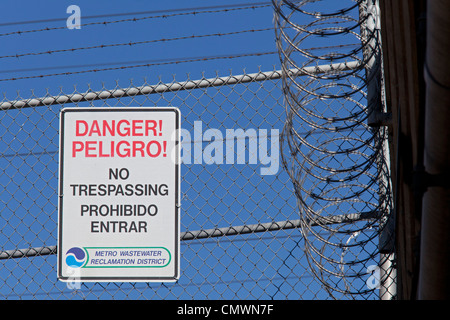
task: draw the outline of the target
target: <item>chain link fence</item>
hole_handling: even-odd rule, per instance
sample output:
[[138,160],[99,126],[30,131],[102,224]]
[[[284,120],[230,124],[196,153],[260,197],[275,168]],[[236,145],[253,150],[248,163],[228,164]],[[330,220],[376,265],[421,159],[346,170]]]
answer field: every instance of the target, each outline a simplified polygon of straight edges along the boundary
[[[0,102],[0,164],[2,171],[0,178],[0,299],[309,299],[379,299],[379,273],[374,272],[379,266],[377,224],[373,222],[364,234],[371,240],[362,249],[354,246],[340,252],[342,258],[356,255],[359,261],[364,261],[364,273],[359,272],[346,280],[346,285],[357,288],[359,295],[336,294],[332,296],[311,270],[305,254],[305,240],[311,235],[303,234],[300,226],[298,201],[292,181],[281,163],[281,152],[288,152],[279,144],[286,117],[282,88],[281,70],[205,78],[144,85],[113,89],[88,87],[85,91],[76,90],[68,94],[62,91],[55,95],[20,97],[16,100]],[[176,283],[60,283],[56,276],[57,255],[59,112],[63,107],[136,107],[140,106],[174,106],[179,108],[182,116],[181,211],[181,277]],[[332,222],[344,226],[357,220],[374,218],[353,215]],[[375,182],[366,201],[378,206],[379,196]],[[322,229],[320,234],[325,237],[333,236]],[[355,235],[348,234],[348,242]],[[332,207],[322,209],[332,212]],[[213,143],[215,152],[210,151]]]

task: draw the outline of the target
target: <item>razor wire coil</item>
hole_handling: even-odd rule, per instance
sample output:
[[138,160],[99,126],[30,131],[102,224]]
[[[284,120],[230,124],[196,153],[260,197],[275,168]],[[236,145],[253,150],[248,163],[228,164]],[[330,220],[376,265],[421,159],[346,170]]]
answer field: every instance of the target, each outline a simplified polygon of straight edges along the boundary
[[[385,128],[369,126],[368,120],[376,105],[380,103],[380,71],[380,51],[379,24],[375,1],[362,0],[337,2],[313,0],[296,1],[284,0],[272,0],[274,8],[274,21],[277,47],[281,63],[286,115],[285,125],[280,139],[282,163],[293,183],[298,202],[302,232],[305,236],[305,249],[311,269],[333,298],[337,292],[351,296],[366,293],[367,287],[359,286],[349,279],[362,276],[366,271],[370,259],[376,258],[377,253],[366,255],[349,254],[357,248],[362,251],[371,252],[368,248],[382,231],[391,203],[387,164],[383,145],[386,139]],[[333,217],[344,214],[357,214],[362,212],[372,212],[371,218],[356,222],[334,222]],[[321,65],[331,66],[321,72],[309,72],[306,77],[297,77],[294,71]],[[352,68],[332,68],[337,64],[348,64],[353,61],[358,63]],[[323,48],[313,51],[305,49],[312,46]]]

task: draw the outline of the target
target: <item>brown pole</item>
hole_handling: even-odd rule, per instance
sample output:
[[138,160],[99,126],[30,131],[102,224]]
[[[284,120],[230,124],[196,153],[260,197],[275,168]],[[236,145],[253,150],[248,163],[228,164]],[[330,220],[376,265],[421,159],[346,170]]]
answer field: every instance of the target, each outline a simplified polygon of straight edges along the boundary
[[419,279],[418,294],[418,299],[433,300],[450,299],[450,191],[448,177],[450,162],[450,0],[429,0],[427,4],[427,43],[425,67],[426,94],[425,111],[424,166],[426,181],[430,182],[427,187],[423,197]]

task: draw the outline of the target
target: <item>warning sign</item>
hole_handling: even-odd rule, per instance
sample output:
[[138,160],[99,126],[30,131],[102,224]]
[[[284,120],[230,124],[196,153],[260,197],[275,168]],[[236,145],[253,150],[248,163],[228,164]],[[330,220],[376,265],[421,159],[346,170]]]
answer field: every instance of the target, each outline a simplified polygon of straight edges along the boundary
[[179,277],[179,220],[180,172],[179,168],[180,150],[180,116],[178,108],[67,108],[62,110],[60,116],[59,216],[58,225],[58,278],[62,281],[148,281],[176,281]]

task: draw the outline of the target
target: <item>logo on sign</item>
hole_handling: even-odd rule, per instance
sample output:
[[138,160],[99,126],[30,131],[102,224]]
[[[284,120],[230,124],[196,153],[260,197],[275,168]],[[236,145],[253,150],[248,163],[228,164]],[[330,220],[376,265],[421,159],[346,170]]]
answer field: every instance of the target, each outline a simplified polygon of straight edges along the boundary
[[85,262],[87,257],[85,252],[82,248],[76,247],[71,247],[66,253],[66,260],[65,260],[67,265],[72,268],[80,268]]

